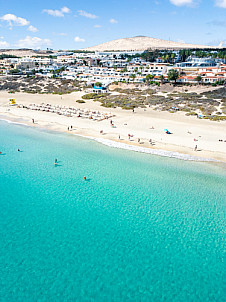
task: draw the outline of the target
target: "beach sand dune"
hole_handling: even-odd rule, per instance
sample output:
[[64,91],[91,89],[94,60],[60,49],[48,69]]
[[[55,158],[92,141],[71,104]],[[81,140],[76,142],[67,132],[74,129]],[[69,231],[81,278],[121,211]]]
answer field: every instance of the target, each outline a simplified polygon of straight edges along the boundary
[[176,49],[203,48],[201,49],[210,48],[218,48],[215,46],[198,45],[192,44],[188,44],[184,43],[165,40],[153,38],[145,36],[137,36],[135,37],[119,39],[100,44],[96,46],[86,48],[83,50],[90,51],[144,51],[148,49]]

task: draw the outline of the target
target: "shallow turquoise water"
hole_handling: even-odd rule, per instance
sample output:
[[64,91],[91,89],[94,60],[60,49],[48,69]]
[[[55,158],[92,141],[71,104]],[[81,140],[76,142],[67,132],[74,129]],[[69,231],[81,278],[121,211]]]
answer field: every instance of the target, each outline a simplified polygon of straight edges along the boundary
[[[56,133],[52,133],[0,122],[0,149],[3,153],[0,157],[0,205],[1,209],[0,222],[0,301],[177,301],[225,301],[225,287],[224,240],[225,220],[226,174],[224,169],[213,164],[195,163],[110,148],[89,140]],[[54,158],[59,160],[59,165],[54,167]],[[16,152],[19,147],[23,152]],[[88,181],[82,180],[85,175]]]

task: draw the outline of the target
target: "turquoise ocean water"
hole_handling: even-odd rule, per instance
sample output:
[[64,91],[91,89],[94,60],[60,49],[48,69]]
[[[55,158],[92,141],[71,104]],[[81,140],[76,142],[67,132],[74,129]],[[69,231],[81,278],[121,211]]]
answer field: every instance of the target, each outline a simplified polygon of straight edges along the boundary
[[[1,122],[0,129],[0,170],[0,301],[105,301],[180,301],[193,301],[225,301],[225,247],[224,242],[225,220],[226,174],[223,167],[207,163],[184,161],[110,148],[93,141],[65,134],[53,133],[12,124]],[[59,166],[54,166],[54,158],[59,160]],[[82,180],[85,175],[88,181]]]

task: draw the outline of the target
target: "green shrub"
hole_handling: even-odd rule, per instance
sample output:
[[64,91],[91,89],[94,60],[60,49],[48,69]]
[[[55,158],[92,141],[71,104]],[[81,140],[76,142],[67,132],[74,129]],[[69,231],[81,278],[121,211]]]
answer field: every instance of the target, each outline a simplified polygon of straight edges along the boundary
[[210,118],[211,120],[216,121],[226,121],[226,116],[214,116]]
[[82,99],[97,99],[105,97],[104,96],[104,95],[93,93],[89,93],[84,95],[83,94]]
[[186,113],[186,116],[195,116],[199,115],[195,112],[190,112]]

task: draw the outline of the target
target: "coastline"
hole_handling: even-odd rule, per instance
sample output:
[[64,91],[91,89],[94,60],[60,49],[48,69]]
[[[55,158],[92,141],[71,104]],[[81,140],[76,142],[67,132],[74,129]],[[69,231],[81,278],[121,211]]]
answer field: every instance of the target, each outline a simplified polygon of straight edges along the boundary
[[[35,111],[8,105],[6,97],[10,98],[7,92],[0,92],[0,119],[14,123],[37,127],[53,131],[75,135],[91,139],[110,147],[125,149],[138,152],[170,157],[186,160],[212,162],[221,162],[226,163],[226,152],[223,151],[226,142],[213,142],[213,138],[217,135],[220,137],[226,132],[226,122],[219,123],[203,120],[198,120],[193,117],[188,117],[183,114],[178,113],[173,115],[167,112],[157,112],[151,109],[136,109],[135,114],[117,107],[116,109],[101,107],[98,102],[89,101],[85,104],[79,104],[74,101],[81,97],[81,93],[68,96],[63,96],[63,101],[61,96],[45,95],[30,95],[18,93],[13,96],[17,100],[20,95],[18,105],[24,104],[37,103],[63,104],[64,105],[93,110],[98,110],[102,112],[107,112],[111,111],[116,128],[111,128],[109,119],[99,121],[63,116],[48,112]],[[173,129],[173,135],[168,135],[163,132],[163,124],[170,125],[169,130]],[[193,137],[197,137],[198,151],[194,151],[194,144]],[[196,134],[192,135],[187,133],[187,129],[191,129],[192,133],[197,130],[200,136]],[[127,133],[133,133],[132,137],[128,140]],[[67,127],[73,125],[73,130],[67,131]],[[157,124],[162,124],[161,129],[156,129]],[[203,139],[204,132],[208,132],[205,139]],[[153,140],[153,145],[150,145],[149,138]],[[150,128],[152,122],[155,129]],[[175,135],[175,131],[182,133]],[[35,121],[35,124],[32,123],[32,117]],[[212,134],[211,138],[209,133]],[[140,143],[138,141],[139,137]]]
[[171,151],[160,149],[155,149],[148,147],[142,147],[137,144],[125,143],[116,140],[110,139],[106,139],[101,137],[97,137],[85,135],[69,132],[64,131],[60,128],[51,128],[47,126],[45,127],[37,124],[33,125],[25,122],[23,122],[16,118],[3,118],[0,114],[0,120],[12,124],[19,125],[29,127],[41,129],[53,132],[57,132],[63,134],[67,134],[84,138],[92,140],[109,147],[118,149],[122,149],[135,152],[148,154],[153,155],[178,159],[188,161],[206,162],[217,163],[226,163],[223,161],[217,160],[213,158],[194,156],[184,153],[180,153],[175,151]]

